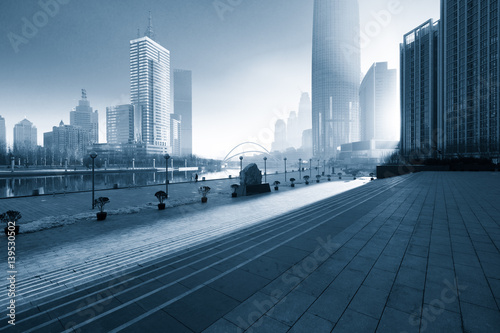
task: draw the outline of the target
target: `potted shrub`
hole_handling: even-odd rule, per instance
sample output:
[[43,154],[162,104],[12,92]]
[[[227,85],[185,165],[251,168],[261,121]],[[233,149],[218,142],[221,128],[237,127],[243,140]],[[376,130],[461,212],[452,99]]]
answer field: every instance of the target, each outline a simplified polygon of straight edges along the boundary
[[320,175],[316,175],[316,180],[317,178],[316,182],[319,183],[320,183],[320,180],[321,176]]
[[330,181],[331,181],[331,176],[329,173],[327,176],[327,180]]
[[10,210],[0,215],[0,220],[6,224],[8,225],[4,228],[4,230],[6,235],[9,235],[9,231],[10,232],[14,231],[16,235],[19,233],[19,225],[17,225],[17,221],[21,219],[22,216],[20,212],[12,210]]
[[356,180],[356,177],[358,173],[355,171],[353,173],[352,171],[353,180]]
[[201,186],[198,191],[202,196],[201,201],[202,203],[206,203],[208,199],[207,200],[207,195],[210,191],[212,189],[208,186]]
[[100,221],[105,220],[107,216],[107,212],[104,212],[104,206],[111,201],[106,197],[100,197],[96,199],[94,201],[94,205],[99,207],[100,210],[101,211],[96,214],[97,216],[97,220]]
[[342,179],[342,173],[338,173],[339,180],[340,179]]
[[371,177],[371,181],[375,180],[374,179],[374,173],[370,173],[369,176]]
[[164,202],[165,199],[166,201],[167,196],[166,192],[163,191],[159,191],[155,193],[155,195],[159,202],[158,207],[159,210],[164,210],[166,206]]
[[308,185],[309,183],[309,181],[308,181],[310,177],[311,176],[306,175],[302,178],[305,180],[305,184]]
[[234,197],[232,198],[237,197],[237,193],[236,192],[240,185],[238,184],[232,184],[231,187],[233,190],[232,197]]
[[273,186],[274,184],[274,188],[277,192],[279,190],[279,186],[280,182],[278,181],[274,181]]
[[291,186],[291,187],[295,187],[295,186],[294,182],[297,180],[294,178],[290,178]]

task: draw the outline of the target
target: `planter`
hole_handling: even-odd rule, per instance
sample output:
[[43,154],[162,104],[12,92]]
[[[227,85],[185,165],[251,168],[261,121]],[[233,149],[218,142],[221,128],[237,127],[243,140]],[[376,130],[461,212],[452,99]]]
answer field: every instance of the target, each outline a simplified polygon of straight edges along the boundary
[[291,184],[291,187],[295,187],[295,184]]
[[[15,235],[18,235],[19,233],[19,226],[17,225],[13,227],[16,229],[14,229]],[[9,233],[9,229],[10,228],[6,227],[4,229],[5,234],[8,235]]]
[[166,204],[164,203],[159,203],[158,206],[159,211],[160,210],[164,210],[166,206]]
[[208,198],[206,197],[202,197],[201,200],[202,203],[207,203]]
[[232,197],[234,198],[237,197],[237,193],[232,193]]
[[320,183],[320,180],[315,181],[318,183]]
[[276,186],[274,187],[275,191],[278,191],[280,189],[278,188],[280,187]]
[[331,181],[331,178],[328,178],[328,181]]
[[305,184],[308,185],[309,185],[309,182],[306,181]]
[[97,215],[97,219],[98,221],[102,221],[106,219],[107,215],[107,212],[99,212],[95,215]]

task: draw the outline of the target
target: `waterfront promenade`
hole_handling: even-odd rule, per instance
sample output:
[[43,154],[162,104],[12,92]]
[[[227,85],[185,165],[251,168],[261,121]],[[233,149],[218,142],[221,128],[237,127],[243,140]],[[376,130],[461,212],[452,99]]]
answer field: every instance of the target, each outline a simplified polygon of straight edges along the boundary
[[[17,310],[15,327],[8,327],[6,320],[0,323],[0,331],[25,332],[135,332],[140,331],[163,332],[450,332],[496,332],[500,324],[500,173],[446,172],[428,172],[375,181],[335,196],[328,196],[349,182],[327,182],[239,200],[213,206],[197,204],[172,208],[167,218],[154,210],[144,210],[137,214],[112,215],[107,222],[84,229],[89,224],[78,223],[59,228],[18,236],[20,268],[26,272],[18,284],[20,304]],[[319,192],[325,196],[321,201],[315,194]],[[294,210],[303,201],[308,203]],[[273,216],[261,215],[273,211]],[[0,304],[6,304],[2,294]],[[190,232],[179,233],[184,228]]]

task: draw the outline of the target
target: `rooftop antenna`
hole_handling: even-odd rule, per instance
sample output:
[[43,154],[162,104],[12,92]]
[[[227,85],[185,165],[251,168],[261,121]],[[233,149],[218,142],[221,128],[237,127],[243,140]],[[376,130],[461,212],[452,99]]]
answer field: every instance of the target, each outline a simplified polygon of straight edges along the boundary
[[153,40],[155,39],[155,34],[153,30],[152,22],[152,18],[151,11],[149,11],[149,22],[148,26],[146,30],[145,36],[146,36]]
[[83,89],[81,90],[82,94],[82,100],[86,100],[87,98],[87,96],[86,89]]

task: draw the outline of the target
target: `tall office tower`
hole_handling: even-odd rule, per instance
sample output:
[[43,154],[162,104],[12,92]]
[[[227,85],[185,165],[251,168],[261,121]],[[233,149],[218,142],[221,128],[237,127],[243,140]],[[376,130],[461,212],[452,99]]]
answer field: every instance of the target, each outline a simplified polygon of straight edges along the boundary
[[448,157],[461,156],[484,157],[498,156],[500,152],[500,74],[500,45],[499,41],[500,31],[500,8],[497,0],[466,1],[462,0],[441,0],[441,10],[442,38],[440,43],[443,51],[443,67],[441,72],[443,84],[442,123],[444,135],[438,138],[443,154]]
[[401,155],[406,156],[412,155],[424,158],[437,157],[438,115],[438,47],[439,23],[429,20],[405,35],[404,40],[400,47],[400,67],[401,125]]
[[135,130],[140,142],[149,146],[148,151],[155,153],[165,153],[169,148],[171,153],[170,132],[171,97],[170,94],[170,52],[155,41],[150,17],[149,26],[144,37],[138,38],[130,41],[130,72],[131,104],[134,105],[136,114],[134,118],[138,119]]
[[88,144],[91,139],[92,132],[77,126],[65,125],[62,120],[58,126],[54,126],[52,132],[48,132],[44,133],[44,147],[52,150],[53,157],[60,158],[80,159],[85,154]]
[[382,62],[373,64],[365,76],[360,87],[360,111],[361,141],[376,140],[391,140],[395,141],[399,140],[400,132],[400,125],[399,102],[397,84],[397,69],[388,69],[388,62]]
[[90,105],[90,102],[87,98],[87,94],[85,89],[82,89],[82,94],[81,99],[78,104],[73,111],[70,111],[70,125],[74,126],[78,126],[85,130],[90,131],[91,135],[89,144],[98,143],[98,135],[99,131],[98,126],[98,111],[93,111],[93,109]]
[[305,92],[301,94],[301,98],[299,104],[298,114],[298,118],[300,130],[301,133],[306,130],[312,128],[312,112],[311,107],[312,109],[311,100],[309,94],[310,93]]
[[173,74],[174,78],[174,112],[181,116],[181,131],[180,135],[181,141],[180,145],[181,155],[185,156],[192,155],[192,72],[188,70],[175,69]]
[[6,131],[5,120],[1,115],[0,118],[0,154],[2,154],[6,153]]
[[33,123],[26,119],[23,120],[16,124],[13,131],[14,135],[14,152],[21,151],[28,151],[36,148],[37,144],[37,130]]
[[107,144],[131,144],[135,142],[134,133],[134,107],[130,103],[125,105],[120,105],[108,107],[106,109],[106,117],[107,139]]
[[287,125],[287,139],[288,147],[293,147],[297,149],[301,147],[302,139],[302,133],[300,129],[300,125],[299,120],[297,114],[297,112],[293,111],[291,111],[288,118]]
[[359,104],[360,68],[360,46],[359,39],[360,33],[359,6],[357,0],[314,0],[314,9],[312,67],[312,123],[314,156],[328,158],[337,156],[337,150],[342,144],[359,140]]
[[284,152],[288,146],[287,143],[287,129],[285,121],[281,119],[280,119],[276,121],[275,126],[275,139],[272,145],[272,151],[275,151]]

